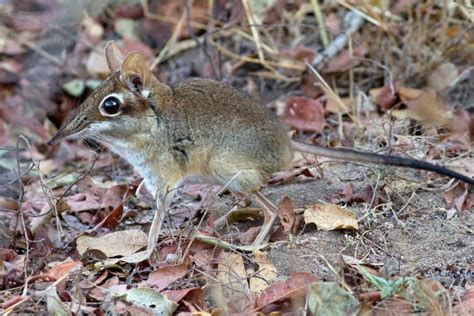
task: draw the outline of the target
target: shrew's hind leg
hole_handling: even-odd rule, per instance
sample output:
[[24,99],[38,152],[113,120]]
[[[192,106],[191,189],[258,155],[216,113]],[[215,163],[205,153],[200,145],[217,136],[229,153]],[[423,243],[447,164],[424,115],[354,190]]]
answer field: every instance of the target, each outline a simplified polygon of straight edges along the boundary
[[260,192],[256,192],[254,195],[257,203],[261,206],[264,212],[264,222],[259,233],[253,243],[255,245],[259,245],[263,243],[267,238],[271,228],[277,217],[277,212],[278,210],[276,206],[270,201]]
[[276,207],[267,199],[262,195],[259,191],[268,176],[269,175],[262,171],[262,167],[248,162],[244,159],[236,159],[239,157],[226,155],[212,159],[209,164],[210,169],[213,175],[222,185],[226,185],[231,191],[245,193],[254,195],[258,204],[263,208],[264,214],[264,223],[254,243],[255,244],[261,244],[267,236],[276,218]]

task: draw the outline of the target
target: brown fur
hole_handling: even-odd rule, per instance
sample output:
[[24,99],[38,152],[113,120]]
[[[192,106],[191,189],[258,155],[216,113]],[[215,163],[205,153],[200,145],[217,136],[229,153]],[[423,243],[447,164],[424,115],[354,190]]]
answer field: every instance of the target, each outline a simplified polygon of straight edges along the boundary
[[[195,177],[228,185],[232,190],[247,193],[256,192],[271,174],[285,168],[292,158],[291,144],[285,130],[272,113],[246,95],[223,83],[207,79],[188,79],[173,87],[160,83],[149,71],[140,53],[132,53],[124,61],[121,70],[113,73],[73,114],[69,120],[53,141],[84,130],[86,135],[104,142],[113,150],[123,156],[142,173],[148,189],[153,192],[174,188],[185,177]],[[123,94],[125,98],[120,115],[115,117],[103,117],[98,110],[98,105],[104,97],[113,92]],[[94,131],[94,125],[100,122],[108,122],[110,128],[100,130],[100,134]],[[140,94],[144,90],[148,90],[151,96],[145,97]]]

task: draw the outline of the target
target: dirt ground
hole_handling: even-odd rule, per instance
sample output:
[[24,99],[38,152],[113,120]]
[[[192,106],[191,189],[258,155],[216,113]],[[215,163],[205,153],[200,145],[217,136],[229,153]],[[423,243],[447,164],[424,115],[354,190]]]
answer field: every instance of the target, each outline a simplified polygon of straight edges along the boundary
[[[296,208],[304,208],[315,203],[330,203],[330,198],[340,192],[344,183],[351,183],[355,192],[368,184],[384,186],[388,193],[382,206],[375,209],[370,207],[368,203],[354,203],[346,207],[356,214],[360,227],[358,231],[320,231],[313,225],[302,227],[296,235],[290,237],[290,241],[275,241],[267,247],[269,257],[277,269],[280,276],[287,276],[297,272],[309,272],[322,277],[326,280],[338,280],[343,269],[342,255],[360,258],[362,263],[378,267],[385,277],[416,276],[438,280],[446,287],[452,289],[460,289],[474,280],[471,266],[474,259],[474,218],[471,211],[449,215],[443,196],[442,189],[447,182],[446,178],[437,180],[429,185],[419,181],[423,172],[398,168],[366,166],[337,162],[324,165],[324,177],[315,179],[302,176],[287,184],[267,186],[262,193],[277,205],[286,196],[290,197]],[[235,205],[233,197],[226,195],[222,197],[213,197],[214,202],[209,208],[217,211],[215,216],[223,215]],[[243,221],[221,231],[223,236],[242,231],[261,222]]]

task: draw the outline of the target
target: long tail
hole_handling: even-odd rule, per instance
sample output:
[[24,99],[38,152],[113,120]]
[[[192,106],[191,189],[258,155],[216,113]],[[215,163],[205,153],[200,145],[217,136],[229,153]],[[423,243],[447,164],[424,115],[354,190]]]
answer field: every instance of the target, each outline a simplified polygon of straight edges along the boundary
[[328,148],[316,145],[310,145],[292,141],[292,146],[294,150],[311,154],[349,161],[370,163],[403,167],[426,170],[435,172],[439,174],[458,179],[469,184],[474,186],[474,179],[460,173],[451,170],[444,167],[429,163],[424,161],[396,156],[386,155],[364,152],[346,148]]

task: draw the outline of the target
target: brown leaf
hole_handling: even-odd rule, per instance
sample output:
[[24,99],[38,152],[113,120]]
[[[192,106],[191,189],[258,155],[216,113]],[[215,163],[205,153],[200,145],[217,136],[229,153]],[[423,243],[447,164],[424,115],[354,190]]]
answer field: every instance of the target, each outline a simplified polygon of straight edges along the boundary
[[239,241],[244,245],[249,245],[254,241],[261,229],[261,227],[251,227],[246,231],[239,234]]
[[321,132],[324,128],[326,124],[324,117],[325,111],[320,99],[310,99],[303,97],[292,96],[288,98],[285,107],[283,114],[281,116],[282,120],[289,125],[294,128],[301,131],[306,131]]
[[469,152],[471,150],[470,137],[467,133],[451,133],[446,136],[441,138],[441,142],[444,148],[444,152],[447,156],[454,157],[459,155],[463,153]]
[[229,306],[230,310],[241,311],[250,303],[249,298],[245,293],[248,293],[247,273],[244,264],[242,255],[237,253],[225,252],[222,255],[222,261],[219,263],[217,277],[222,284],[226,284],[226,286],[219,289],[223,295],[222,297],[224,305]]
[[98,224],[94,227],[94,230],[96,230],[100,227],[104,227],[112,230],[113,229],[117,228],[120,223],[123,213],[124,205],[123,203],[119,205],[111,212]]
[[278,276],[278,272],[268,257],[264,252],[258,251],[253,252],[253,258],[254,262],[258,265],[258,269],[254,276],[250,277],[249,284],[250,290],[253,292],[261,292],[267,288]]
[[78,237],[76,240],[77,249],[80,255],[84,254],[87,250],[98,250],[104,253],[107,257],[124,256],[130,255],[147,245],[147,236],[143,231],[137,230],[126,230],[124,231],[119,231],[107,234],[100,237],[92,237],[83,235]]
[[434,89],[427,89],[421,90],[409,88],[401,87],[398,92],[401,99],[412,113],[413,118],[417,119],[425,124],[437,126],[443,125],[449,122],[451,115],[446,109],[445,105],[442,100],[438,95]]
[[186,300],[186,301],[195,305],[202,308],[204,304],[204,292],[202,288],[193,287],[195,288],[190,288],[174,290],[167,290],[160,293],[165,296],[169,299],[177,303],[182,300]]
[[307,291],[309,285],[314,282],[319,280],[319,278],[312,274],[303,272],[299,272],[291,275],[288,279],[284,281],[276,282],[267,288],[260,294],[255,297],[253,304],[252,312],[258,311],[268,305],[276,302],[280,300],[296,294],[304,295]]
[[384,87],[372,89],[369,91],[372,101],[379,106],[382,111],[386,111],[390,109],[394,105],[397,103],[398,99],[395,83],[391,83],[384,86]]
[[193,261],[197,266],[202,267],[219,263],[220,259],[220,255],[223,251],[219,249],[206,249],[198,252],[193,255],[192,258]]
[[461,303],[460,301],[453,309],[454,313],[453,315],[474,315],[474,287],[473,285],[468,283],[467,288],[466,292],[465,290]]
[[335,98],[328,98],[325,108],[327,112],[332,113],[338,114],[338,113],[342,114],[346,114],[351,110],[349,109],[353,109],[357,101],[355,99],[351,98],[340,98],[340,101],[344,104],[346,108],[345,109],[337,102]]
[[129,190],[129,186],[126,184],[119,184],[113,186],[108,189],[107,190],[103,196],[102,201],[101,200],[103,207],[114,209],[121,205],[131,193],[131,190]]
[[100,197],[92,194],[88,192],[81,192],[67,197],[64,199],[72,212],[76,212],[99,209],[101,206]]
[[316,204],[308,208],[306,208],[304,212],[304,219],[306,224],[313,223],[317,225],[318,230],[324,230],[345,229],[358,230],[358,225],[357,220],[353,213],[337,205],[333,204]]
[[331,202],[338,203],[342,202],[350,204],[355,203],[360,203],[364,202],[370,204],[372,208],[380,204],[380,200],[379,196],[385,196],[386,194],[384,188],[380,187],[376,195],[371,185],[367,185],[364,189],[354,194],[352,186],[349,182],[348,184],[344,184],[342,192],[341,192],[336,195],[331,197]]
[[317,78],[312,74],[308,73],[303,73],[301,81],[301,85],[300,88],[306,98],[316,99],[322,96],[324,93]]
[[288,234],[295,234],[296,232],[297,227],[295,227],[296,221],[296,214],[295,214],[293,205],[292,201],[289,197],[285,196],[281,202],[278,208],[279,210],[279,216],[281,224],[283,227],[285,233]]
[[322,71],[323,74],[336,73],[346,72],[356,65],[361,62],[357,59],[364,57],[367,53],[367,48],[363,45],[359,45],[354,48],[351,56],[351,52],[348,49],[340,53],[334,58],[329,61]]
[[47,273],[50,276],[56,280],[59,279],[68,274],[74,269],[82,266],[82,263],[79,261],[69,261],[67,262],[63,262],[56,265],[50,269]]
[[45,273],[33,276],[28,279],[28,282],[33,282],[37,281],[46,282],[52,282],[60,279],[65,276],[69,274],[74,270],[78,268],[82,267],[82,263],[79,261],[66,261],[53,266],[50,270]]
[[158,291],[161,291],[169,286],[169,285],[187,275],[189,262],[190,261],[186,260],[179,264],[167,266],[160,268],[157,270],[150,273],[147,280],[144,283],[147,285],[157,287]]
[[455,186],[448,191],[444,193],[445,200],[448,208],[456,208],[460,212],[464,211],[469,209],[468,204],[470,204],[468,197],[468,184],[460,182]]
[[314,48],[301,45],[289,49],[281,51],[284,56],[287,56],[300,61],[311,61],[314,57],[316,53],[315,52]]
[[435,90],[439,92],[455,83],[457,78],[459,77],[459,73],[455,65],[449,62],[446,62],[441,64],[428,76],[427,81],[429,86]]
[[110,72],[104,55],[101,50],[97,51],[96,50],[92,50],[86,62],[86,69],[88,73],[92,76],[96,78],[106,78]]

